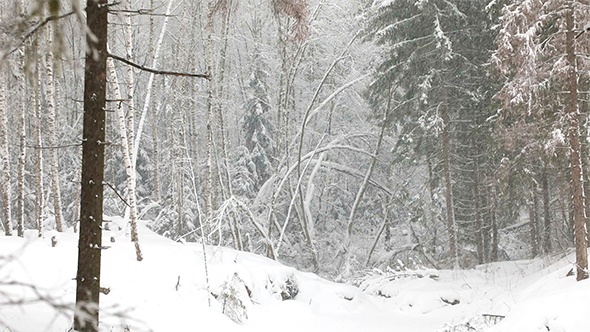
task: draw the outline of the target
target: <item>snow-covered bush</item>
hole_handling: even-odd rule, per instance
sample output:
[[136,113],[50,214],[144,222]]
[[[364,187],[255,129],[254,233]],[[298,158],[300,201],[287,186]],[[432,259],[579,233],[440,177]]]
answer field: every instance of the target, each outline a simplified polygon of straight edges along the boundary
[[215,298],[219,301],[222,307],[222,313],[236,323],[241,324],[243,320],[248,318],[247,312],[246,301],[250,301],[247,287],[237,273],[234,273],[231,278],[223,283],[218,294],[213,294]]

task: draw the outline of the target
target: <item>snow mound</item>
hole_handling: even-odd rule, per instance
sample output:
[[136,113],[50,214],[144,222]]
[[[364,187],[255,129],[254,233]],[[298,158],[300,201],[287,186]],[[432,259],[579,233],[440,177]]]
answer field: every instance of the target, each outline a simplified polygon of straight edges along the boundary
[[[181,244],[162,237],[149,230],[143,222],[139,224],[139,237],[144,257],[142,262],[135,261],[135,250],[126,233],[126,224],[117,218],[109,218],[111,226],[104,231],[103,243],[108,249],[103,250],[101,285],[107,294],[101,294],[100,330],[105,332],[194,331],[196,327],[203,330],[238,331],[276,331],[279,326],[282,331],[324,331],[336,328],[340,331],[358,331],[361,326],[372,326],[371,331],[387,331],[384,321],[388,318],[384,312],[375,317],[375,308],[369,297],[353,286],[332,283],[313,274],[301,272],[272,260],[253,254],[215,246],[204,247],[193,243]],[[59,234],[58,244],[52,248],[51,239],[56,234],[48,233],[39,238],[36,232],[27,232],[26,238],[0,236],[0,331],[25,332],[43,331],[54,332],[67,331],[71,328],[76,287],[75,280],[77,264],[77,234],[70,232]]]

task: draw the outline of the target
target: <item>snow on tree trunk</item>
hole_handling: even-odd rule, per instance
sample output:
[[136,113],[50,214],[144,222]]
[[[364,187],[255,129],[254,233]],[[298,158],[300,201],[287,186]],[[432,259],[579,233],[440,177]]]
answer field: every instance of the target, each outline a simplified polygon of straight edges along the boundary
[[[128,140],[125,116],[122,111],[119,103],[115,110],[118,121],[120,138],[126,177],[127,196],[129,216],[129,222],[131,226],[131,241],[135,244],[136,252],[136,259],[140,262],[143,258],[139,244],[136,219],[137,219],[137,209],[135,187],[135,171],[131,161],[129,139]],[[121,100],[121,95],[116,72],[112,58],[107,58],[107,65],[114,92],[116,100]]]
[[[206,127],[206,173],[205,178],[206,214],[205,226],[204,228],[208,235],[210,231],[213,213],[213,139],[213,112],[214,104],[213,79],[207,83],[207,104]],[[206,66],[208,75],[212,75],[213,65],[213,17],[215,4],[213,0],[208,0],[208,9],[206,25]],[[207,240],[207,238],[204,233],[204,240]]]
[[39,234],[42,237],[44,216],[44,202],[45,204],[44,196],[43,173],[43,157],[42,150],[43,146],[42,137],[42,103],[40,90],[42,86],[42,76],[41,72],[42,64],[38,61],[37,65],[36,94],[36,100],[34,128],[35,153],[34,156],[35,165],[34,172],[35,185],[36,207],[36,223]]
[[[46,52],[45,71],[46,88],[45,90],[47,110],[47,125],[49,129],[48,134],[49,138],[50,154],[49,164],[51,181],[51,188],[53,199],[54,214],[56,229],[59,232],[63,232],[61,202],[61,194],[59,176],[59,159],[58,155],[59,149],[57,148],[59,144],[59,124],[57,118],[59,110],[56,103],[57,99],[56,92],[57,92],[56,81],[54,78],[54,58],[53,51],[50,47]],[[53,45],[53,24],[50,23],[47,28],[46,40],[48,46]]]
[[[143,107],[135,138],[133,144],[132,155],[132,163],[136,168],[138,154],[145,121],[151,107],[151,97],[154,84],[155,73],[150,73],[147,85],[147,89]],[[158,39],[154,53],[152,55],[153,59],[152,64],[152,68],[158,68],[160,57],[160,52],[166,32],[169,20],[172,15],[171,15],[173,0],[169,0],[167,6],[163,26]]]
[[387,118],[391,109],[391,98],[388,98],[388,102],[383,114],[381,130],[379,135],[377,144],[372,158],[369,167],[359,188],[349,215],[347,226],[346,240],[345,243],[347,247],[346,250],[346,264],[345,262],[346,269],[349,269],[352,256],[351,248],[350,248],[352,236],[354,220],[355,215],[365,192],[374,169],[377,164],[379,151],[382,144],[387,122]]
[[12,236],[12,230],[11,201],[10,170],[10,156],[8,146],[8,127],[6,93],[6,84],[3,66],[0,63],[0,159],[2,163],[1,170],[1,182],[0,194],[3,202],[2,217],[2,221],[4,228],[4,232],[6,236]]
[[26,85],[26,77],[24,70],[25,54],[21,51],[19,54],[21,67],[23,71],[18,73],[20,77],[19,82],[19,88],[22,94],[22,102],[19,109],[19,152],[17,178],[17,209],[16,213],[17,223],[17,234],[20,238],[24,236],[24,203],[25,196],[24,192],[25,176],[26,154],[26,116],[29,103],[26,93],[25,83]]
[[586,220],[584,202],[584,196],[582,167],[580,151],[579,130],[578,85],[578,73],[576,57],[574,22],[574,8],[568,8],[566,14],[566,50],[568,65],[568,88],[569,92],[568,101],[568,109],[569,125],[568,132],[570,147],[570,164],[572,180],[574,229],[574,235],[576,250],[576,265],[577,271],[576,275],[578,281],[589,278],[586,236]]
[[459,262],[457,246],[457,230],[455,222],[452,187],[450,163],[450,140],[449,136],[450,120],[446,106],[442,106],[442,110],[443,130],[442,135],[443,169],[446,190],[445,194],[446,202],[447,231],[449,239],[449,254],[454,268],[459,269]]
[[[152,160],[154,164],[153,177],[153,200],[159,203],[160,199],[160,179],[159,179],[161,171],[160,170],[159,158],[158,135],[158,131],[157,114],[160,106],[158,102],[155,106],[155,108],[152,113],[151,122],[152,148]],[[154,17],[152,14],[150,17],[149,54],[155,54],[155,26]],[[154,4],[154,0],[150,0],[150,8],[155,8]]]
[[[133,69],[131,66],[127,66],[127,114],[126,123],[121,109],[117,108],[119,112],[118,117],[122,145],[127,145],[127,149],[123,148],[124,161],[126,170],[129,219],[129,223],[131,228],[131,241],[135,244],[136,252],[136,259],[140,262],[143,258],[139,244],[137,225],[136,179],[136,161],[137,155],[134,146],[134,114],[135,110],[134,105],[134,89],[135,83]],[[131,13],[126,15],[125,32],[125,44],[127,60],[133,61],[133,41]],[[131,12],[131,4],[127,1],[126,9]]]
[[107,74],[107,39],[108,11],[107,0],[88,1],[86,9],[87,17],[87,25],[86,42],[88,46],[85,62],[83,131],[82,154],[80,221],[80,228],[78,250],[78,259],[76,299],[76,309],[74,313],[74,330],[88,332],[98,332],[99,324],[99,297],[101,274],[102,231],[103,213],[103,196],[105,136],[105,117]]

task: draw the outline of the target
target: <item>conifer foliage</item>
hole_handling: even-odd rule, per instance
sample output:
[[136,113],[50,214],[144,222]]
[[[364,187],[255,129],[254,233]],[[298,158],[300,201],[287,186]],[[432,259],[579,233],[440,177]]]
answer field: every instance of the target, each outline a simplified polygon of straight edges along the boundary
[[[570,188],[573,198],[572,203],[573,237],[575,241],[576,251],[577,280],[588,279],[587,237],[580,135],[580,115],[581,104],[579,95],[580,85],[588,81],[587,76],[589,65],[584,55],[590,53],[590,38],[586,33],[590,16],[587,1],[575,1],[555,0],[547,1],[528,0],[511,2],[503,8],[502,28],[497,39],[498,49],[493,59],[505,79],[505,83],[498,96],[506,113],[516,112],[517,123],[534,121],[538,123],[547,123],[549,132],[568,139],[569,153]],[[548,151],[552,151],[560,139],[547,143]]]
[[257,50],[254,55],[256,67],[250,77],[247,92],[247,98],[242,125],[245,137],[245,146],[249,150],[251,157],[250,157],[255,166],[255,178],[256,190],[269,179],[273,169],[273,164],[275,144],[273,139],[274,133],[274,127],[268,118],[270,114],[271,102],[266,81],[268,77],[268,73],[263,70],[264,67]]

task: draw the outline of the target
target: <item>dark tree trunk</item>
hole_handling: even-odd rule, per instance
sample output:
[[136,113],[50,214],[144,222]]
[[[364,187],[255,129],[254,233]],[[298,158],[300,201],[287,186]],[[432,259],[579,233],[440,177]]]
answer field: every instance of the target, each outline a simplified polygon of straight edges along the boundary
[[484,261],[484,254],[483,231],[482,218],[480,198],[479,179],[479,174],[478,153],[475,131],[472,136],[472,141],[474,157],[473,156],[474,168],[473,174],[474,186],[474,199],[475,203],[476,225],[475,234],[477,253],[478,263],[483,265]]
[[544,252],[547,254],[551,252],[551,231],[550,208],[550,201],[547,175],[546,168],[544,165],[542,172],[542,178],[541,178],[543,201],[544,225],[543,244]]
[[88,46],[85,65],[84,112],[84,121],[82,151],[82,161],[80,219],[80,226],[75,317],[74,318],[74,330],[84,332],[98,332],[101,255],[101,231],[103,211],[104,146],[105,136],[106,61],[107,57],[106,47],[107,37],[107,0],[89,0],[87,4],[87,25],[89,32],[86,38]]
[[435,187],[434,173],[433,169],[432,156],[427,160],[429,179],[429,183],[430,207],[430,211],[431,211],[430,215],[432,227],[432,239],[429,250],[426,250],[431,254],[435,254],[437,245],[437,217],[435,201],[435,193],[434,195]]
[[450,120],[446,107],[443,107],[442,115],[443,123],[442,141],[443,157],[443,163],[446,193],[446,206],[447,228],[449,239],[449,254],[455,268],[459,267],[457,247],[457,241],[453,201],[450,167],[450,141],[449,134]]
[[538,244],[537,240],[538,228],[536,209],[537,206],[536,201],[535,186],[536,185],[532,184],[531,189],[531,201],[529,207],[529,219],[530,227],[531,249],[531,258],[537,257],[538,253]]
[[577,71],[575,50],[574,13],[574,8],[569,8],[566,13],[566,52],[569,65],[568,78],[569,91],[568,102],[568,114],[569,126],[568,133],[570,145],[570,164],[572,180],[574,228],[574,238],[576,250],[577,281],[588,278],[588,266],[585,223],[586,219],[584,205],[583,177],[581,163],[579,133],[579,115],[577,91]]
[[482,198],[481,203],[484,208],[482,209],[483,217],[483,223],[484,225],[482,229],[483,243],[483,259],[484,263],[490,262],[490,255],[491,237],[490,239],[491,231],[490,233],[492,223],[491,220],[491,207],[487,204],[489,204],[489,196],[488,198],[489,193],[484,186],[484,190]]
[[496,216],[496,208],[497,210],[496,201],[496,189],[494,184],[491,190],[491,194],[490,196],[492,201],[491,204],[490,214],[491,228],[492,233],[491,235],[492,239],[491,254],[491,261],[494,262],[498,261],[499,255],[498,256],[499,241],[499,237],[498,226]]

